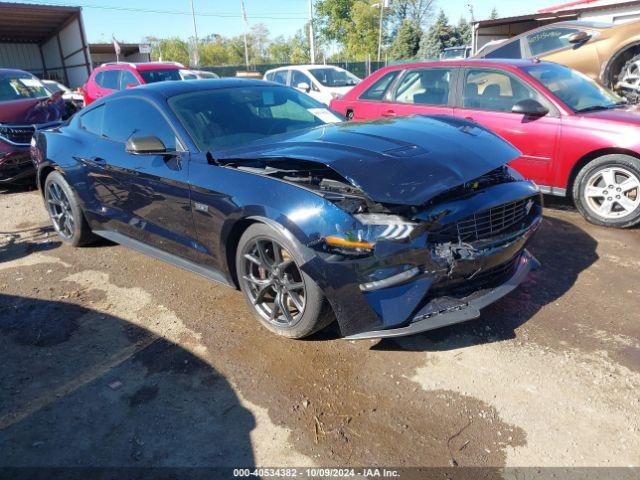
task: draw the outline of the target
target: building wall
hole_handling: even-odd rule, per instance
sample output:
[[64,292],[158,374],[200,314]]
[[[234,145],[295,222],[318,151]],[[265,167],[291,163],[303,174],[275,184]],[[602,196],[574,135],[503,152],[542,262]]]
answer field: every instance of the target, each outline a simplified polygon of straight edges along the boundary
[[0,66],[19,69],[29,71],[36,74],[42,73],[43,67],[39,50],[38,45],[26,43],[0,43]]
[[587,12],[580,14],[580,19],[587,21],[595,21],[613,23],[623,23],[636,20],[640,20],[640,7],[636,6],[626,6],[628,7],[613,8],[602,10]]

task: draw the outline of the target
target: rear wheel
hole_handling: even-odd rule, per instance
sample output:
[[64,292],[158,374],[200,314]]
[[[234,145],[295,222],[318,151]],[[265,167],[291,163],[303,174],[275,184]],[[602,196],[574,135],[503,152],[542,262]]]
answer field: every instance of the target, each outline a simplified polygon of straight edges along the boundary
[[300,338],[310,335],[328,325],[333,319],[333,314],[323,293],[316,283],[298,267],[303,263],[296,253],[296,245],[269,226],[262,224],[254,224],[247,229],[240,239],[236,256],[236,270],[240,286],[247,302],[263,325],[277,334],[291,338]]
[[62,175],[58,172],[52,172],[46,178],[44,185],[44,198],[47,209],[53,225],[60,238],[66,243],[73,246],[82,246],[90,243],[95,240],[95,236],[91,231],[89,226],[85,218],[76,195]]
[[640,223],[640,160],[631,156],[619,154],[613,154],[601,157],[587,164],[578,174],[575,181],[573,194],[578,210],[592,223],[609,227],[626,228]]

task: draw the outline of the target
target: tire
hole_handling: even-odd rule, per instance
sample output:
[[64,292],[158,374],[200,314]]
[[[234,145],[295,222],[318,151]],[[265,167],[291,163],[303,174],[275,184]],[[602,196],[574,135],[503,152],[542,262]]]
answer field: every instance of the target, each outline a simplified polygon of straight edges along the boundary
[[333,313],[325,296],[317,284],[305,273],[298,268],[302,263],[297,246],[274,229],[262,223],[257,223],[250,225],[240,238],[236,255],[236,270],[240,287],[249,306],[264,326],[271,331],[281,336],[298,339],[308,336],[328,326],[334,319]]
[[[633,57],[624,64],[617,78],[618,83],[624,80],[626,75],[633,75],[638,76],[640,73],[640,54]],[[640,78],[628,81],[633,85],[637,85],[635,89],[620,87],[619,88],[620,93],[627,99],[630,104],[636,104],[640,103]]]
[[588,221],[597,225],[618,228],[628,228],[640,223],[640,160],[632,156],[620,154],[613,154],[600,157],[584,166],[577,175],[573,189],[573,197],[577,208]]
[[64,243],[76,247],[87,245],[95,241],[97,237],[93,234],[87,222],[76,194],[69,185],[61,173],[54,171],[47,176],[44,185],[44,196],[45,204],[53,225],[58,235]]

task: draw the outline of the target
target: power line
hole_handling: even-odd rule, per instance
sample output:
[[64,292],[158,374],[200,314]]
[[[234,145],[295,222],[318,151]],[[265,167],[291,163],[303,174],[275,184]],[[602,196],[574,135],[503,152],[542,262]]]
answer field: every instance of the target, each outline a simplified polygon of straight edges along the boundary
[[[78,7],[112,11],[118,11],[155,14],[180,15],[186,15],[191,16],[192,12],[184,11],[160,10],[131,7],[123,7],[100,5],[96,5],[78,2],[57,2],[42,0],[21,0],[21,3],[29,3],[41,5],[58,6],[73,6]],[[248,18],[255,19],[284,20],[306,20],[307,16],[285,16],[263,15],[248,15]],[[232,18],[242,18],[241,15],[229,12],[199,12],[194,15],[201,17]]]

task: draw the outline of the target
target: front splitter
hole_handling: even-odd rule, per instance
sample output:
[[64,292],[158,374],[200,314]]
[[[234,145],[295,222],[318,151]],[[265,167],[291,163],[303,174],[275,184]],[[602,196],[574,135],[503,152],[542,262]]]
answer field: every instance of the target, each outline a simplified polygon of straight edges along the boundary
[[398,328],[365,332],[343,337],[348,340],[356,340],[397,337],[415,334],[478,318],[481,314],[480,310],[505,296],[523,282],[531,270],[535,269],[541,264],[525,249],[519,260],[515,273],[504,283],[479,295],[476,292],[460,300],[461,304],[453,309],[421,316],[420,311],[407,326]]

